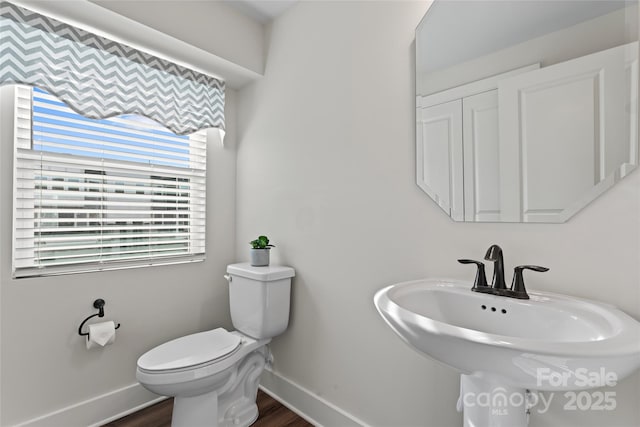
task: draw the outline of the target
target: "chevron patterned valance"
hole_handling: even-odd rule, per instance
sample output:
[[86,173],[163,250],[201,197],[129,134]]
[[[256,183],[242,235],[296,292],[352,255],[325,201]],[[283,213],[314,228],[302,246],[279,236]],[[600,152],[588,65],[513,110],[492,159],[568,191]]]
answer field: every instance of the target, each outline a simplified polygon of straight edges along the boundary
[[90,118],[105,118],[122,114],[138,114],[153,119],[178,134],[185,134],[209,127],[224,129],[224,82],[192,70],[39,14],[30,10],[2,1],[0,5],[0,85],[17,83],[40,87],[55,95],[80,114]]

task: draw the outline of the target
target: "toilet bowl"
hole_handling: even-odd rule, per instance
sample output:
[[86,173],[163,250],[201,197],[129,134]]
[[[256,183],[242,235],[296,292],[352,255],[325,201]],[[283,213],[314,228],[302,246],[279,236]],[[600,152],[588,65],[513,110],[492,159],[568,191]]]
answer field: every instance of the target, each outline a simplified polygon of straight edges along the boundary
[[[146,388],[156,394],[175,397],[172,422],[173,427],[220,426],[248,426],[257,418],[258,413],[255,401],[260,375],[269,357],[269,352],[266,346],[270,339],[256,340],[237,332],[228,332],[221,327],[213,330],[190,335],[170,341],[146,353],[139,359],[136,375],[139,382]],[[218,420],[216,425],[212,420]]]
[[273,337],[283,332],[288,327],[290,283],[295,271],[289,267],[278,266],[256,267],[243,263],[228,266],[226,278],[229,282],[231,315],[233,324],[238,330],[230,332],[222,328],[197,333],[172,340],[150,350],[138,359],[136,377],[145,388],[157,394],[174,397],[172,427],[213,427],[250,426],[258,417],[256,398],[260,375],[272,357],[267,345]]

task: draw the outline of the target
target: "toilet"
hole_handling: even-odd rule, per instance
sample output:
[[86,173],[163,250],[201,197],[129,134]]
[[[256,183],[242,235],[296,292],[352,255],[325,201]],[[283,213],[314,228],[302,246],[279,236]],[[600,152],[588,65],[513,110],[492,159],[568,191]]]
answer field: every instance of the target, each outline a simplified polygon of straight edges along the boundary
[[147,389],[157,394],[174,397],[172,427],[212,427],[249,426],[258,418],[256,398],[260,375],[271,359],[271,354],[267,346],[271,339],[285,331],[288,325],[289,315],[291,279],[295,274],[294,268],[283,266],[252,267],[248,262],[228,265],[225,277],[229,283],[230,313],[235,332],[219,328],[178,338],[151,349],[137,360],[136,379]]

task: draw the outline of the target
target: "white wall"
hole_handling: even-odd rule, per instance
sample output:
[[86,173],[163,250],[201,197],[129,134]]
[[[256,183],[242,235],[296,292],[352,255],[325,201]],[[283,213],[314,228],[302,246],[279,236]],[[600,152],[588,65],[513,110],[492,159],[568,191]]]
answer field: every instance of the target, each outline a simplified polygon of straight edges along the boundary
[[[30,420],[136,383],[135,374],[136,360],[145,351],[170,339],[219,326],[230,327],[227,282],[222,278],[227,264],[235,260],[235,176],[236,172],[235,129],[236,92],[228,91],[226,97],[227,134],[224,148],[216,141],[217,132],[213,132],[208,148],[207,169],[207,258],[205,262],[189,264],[18,280],[11,279],[12,191],[12,169],[13,147],[10,116],[11,104],[4,95],[11,89],[5,86],[1,89],[3,102],[0,109],[0,221],[1,383],[2,391],[0,425],[7,426]],[[95,311],[90,304],[98,297],[106,299],[105,317],[121,323],[116,342],[102,350],[86,351],[84,337],[77,335],[78,323]],[[98,408],[107,416],[117,415],[117,411],[134,407],[134,402],[118,402],[117,392]],[[82,426],[101,419],[80,418],[76,408],[70,408],[70,422],[55,424],[53,419],[44,420],[41,425]],[[155,397],[138,393],[137,397],[143,401]]]
[[[551,267],[548,273],[528,276],[528,287],[608,301],[640,319],[640,172],[634,173],[563,225],[453,223],[415,184],[414,66],[413,53],[414,29],[427,8],[427,2],[300,2],[272,25],[265,77],[239,93],[238,115],[239,121],[237,195],[237,259],[247,259],[247,241],[264,232],[275,242],[274,261],[296,267],[290,328],[273,342],[276,372],[373,426],[459,426],[462,418],[455,411],[459,377],[450,369],[425,359],[404,345],[377,315],[371,299],[376,290],[391,283],[423,277],[450,277],[472,280],[474,272],[456,262],[459,257],[481,258],[489,244],[499,243],[505,251],[506,272],[521,263],[533,263]],[[637,373],[616,387],[617,410],[610,412],[565,412],[559,404],[546,415],[533,415],[532,426],[640,426],[640,377]],[[565,403],[564,396],[557,395],[554,402]]]
[[264,26],[221,1],[188,0],[151,2],[144,0],[115,1],[111,0],[92,0],[90,1],[192,45],[219,56],[231,62],[242,66],[262,75],[265,60],[264,47]]

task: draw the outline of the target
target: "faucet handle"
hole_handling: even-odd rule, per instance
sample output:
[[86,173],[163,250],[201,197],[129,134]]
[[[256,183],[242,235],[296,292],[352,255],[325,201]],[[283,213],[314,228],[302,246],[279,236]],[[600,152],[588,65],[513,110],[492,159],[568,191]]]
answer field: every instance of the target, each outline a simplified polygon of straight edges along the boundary
[[484,263],[475,260],[467,259],[459,259],[458,262],[462,264],[474,264],[477,266],[477,270],[476,275],[472,289],[472,290],[476,291],[480,288],[488,289],[488,286],[486,278],[485,269]]
[[550,269],[542,266],[530,265],[523,265],[515,267],[515,269],[519,269],[522,270],[527,269],[539,272],[545,272],[549,270]]
[[529,299],[525,286],[523,276],[523,270],[527,269],[539,272],[545,272],[549,270],[549,268],[533,265],[522,265],[514,268],[514,274],[512,283],[511,287],[511,291],[513,291],[515,298],[524,299]]

